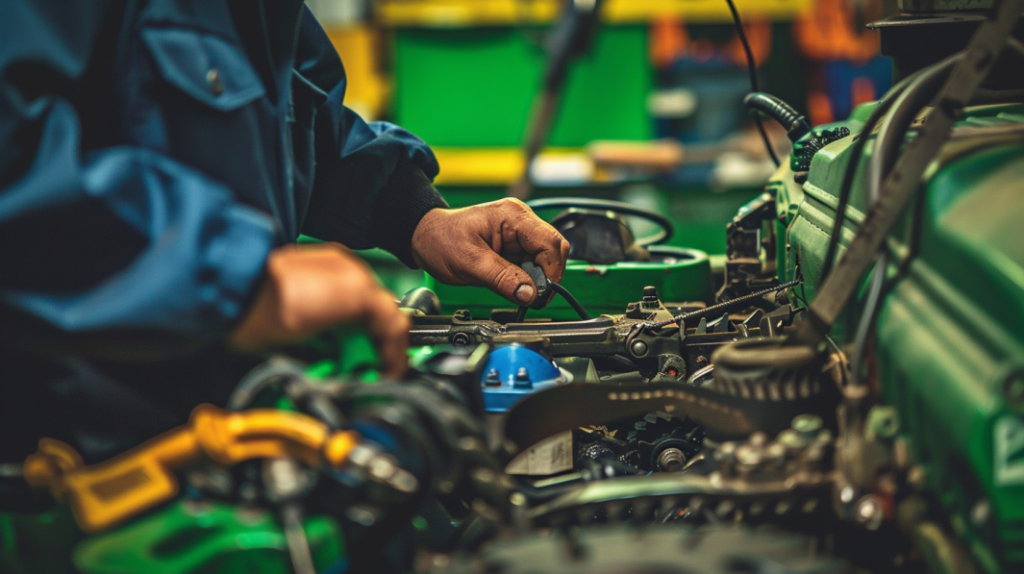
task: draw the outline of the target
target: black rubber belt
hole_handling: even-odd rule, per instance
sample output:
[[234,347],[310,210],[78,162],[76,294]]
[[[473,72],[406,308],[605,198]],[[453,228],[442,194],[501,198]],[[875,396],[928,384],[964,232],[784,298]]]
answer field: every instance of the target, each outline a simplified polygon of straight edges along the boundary
[[792,336],[792,344],[815,346],[822,342],[854,292],[859,287],[861,278],[875,260],[886,238],[915,194],[925,171],[949,136],[955,119],[987,75],[1024,10],[1024,0],[1002,0],[994,11],[994,16],[981,24],[969,43],[963,59],[955,68],[939,93],[936,106],[914,140],[910,142],[885,182],[878,200],[866,215],[862,224],[839,263],[826,279],[809,307],[806,319]]
[[793,418],[799,414],[813,411],[818,398],[774,401],[743,398],[704,388],[677,383],[641,383],[638,377],[638,384],[602,383],[570,383],[535,393],[512,406],[506,421],[505,436],[521,450],[558,433],[580,427],[602,424],[655,411],[663,411],[680,417],[687,416],[715,432],[716,437],[721,439],[744,438],[757,429],[772,436],[789,427]]

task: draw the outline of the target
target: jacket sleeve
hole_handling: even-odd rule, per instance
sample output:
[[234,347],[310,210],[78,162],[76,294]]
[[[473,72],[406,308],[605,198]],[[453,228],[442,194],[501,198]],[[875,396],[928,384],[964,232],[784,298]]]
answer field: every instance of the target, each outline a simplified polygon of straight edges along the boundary
[[343,64],[326,34],[308,9],[304,8],[296,59],[296,71],[327,94],[327,100],[318,108],[315,125],[316,171],[310,204],[302,233],[324,240],[337,241],[354,248],[380,247],[390,251],[409,266],[415,267],[411,254],[412,235],[421,218],[432,208],[448,206],[431,182],[440,170],[435,156],[425,143],[405,129],[387,122],[366,122],[343,104],[346,82]]
[[73,102],[106,11],[104,2],[75,2],[7,0],[0,16],[0,181],[0,341],[98,356],[147,353],[157,356],[221,340],[239,318],[263,270],[266,256],[277,240],[275,226],[269,216],[235,202],[228,188],[170,159],[140,148],[116,147],[82,152],[80,118]]

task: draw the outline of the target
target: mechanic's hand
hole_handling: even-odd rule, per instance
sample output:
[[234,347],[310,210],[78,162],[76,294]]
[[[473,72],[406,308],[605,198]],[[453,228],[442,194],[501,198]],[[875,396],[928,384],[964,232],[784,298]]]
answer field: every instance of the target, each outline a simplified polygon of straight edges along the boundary
[[568,242],[550,225],[539,218],[521,201],[509,198],[461,209],[433,209],[425,215],[414,232],[412,240],[412,254],[417,264],[441,282],[454,285],[486,286],[518,305],[530,305],[536,297],[537,291],[532,279],[518,265],[530,260],[538,265],[549,279],[558,282],[562,279],[570,247]]
[[238,350],[257,351],[276,346],[299,343],[332,326],[351,323],[361,323],[375,340],[380,358],[382,374],[398,377],[408,368],[406,352],[410,320],[397,306],[394,295],[382,288],[363,262],[340,244],[326,243],[314,245],[285,246],[272,251],[266,262],[267,275],[248,314],[230,336],[229,344]]

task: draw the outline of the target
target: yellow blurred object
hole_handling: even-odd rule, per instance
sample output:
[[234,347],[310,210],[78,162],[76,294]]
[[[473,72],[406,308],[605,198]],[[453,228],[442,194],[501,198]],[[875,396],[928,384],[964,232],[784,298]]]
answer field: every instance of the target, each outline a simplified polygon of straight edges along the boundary
[[[433,150],[441,167],[440,172],[435,181],[436,185],[458,186],[463,185],[501,186],[508,185],[519,178],[523,171],[524,155],[521,148],[511,147],[477,148],[434,147]],[[546,161],[586,156],[580,148],[559,148],[546,148],[535,161],[542,164]]]
[[347,79],[347,85],[344,103],[368,121],[380,119],[388,107],[391,93],[391,85],[383,73],[380,58],[380,36],[378,31],[366,25],[359,25],[324,28],[328,36],[344,63]]
[[314,467],[323,463],[335,468],[342,467],[358,443],[358,435],[351,431],[331,433],[325,425],[306,415],[273,409],[257,409],[241,412],[228,411],[209,405],[199,405],[193,412],[189,423],[155,438],[113,459],[83,468],[81,458],[68,444],[51,439],[41,439],[38,451],[26,459],[23,469],[26,482],[37,488],[48,488],[58,501],[67,496],[78,525],[86,532],[99,532],[174,497],[180,489],[174,472],[206,459],[228,466],[250,459],[292,457]]
[[[459,27],[547,23],[556,19],[560,12],[561,1],[555,0],[377,0],[376,11],[378,22],[384,26]],[[682,17],[693,23],[716,23],[733,21],[724,0],[606,0],[602,16],[603,21],[614,24],[642,23],[665,17]],[[788,19],[810,9],[814,0],[736,0],[737,8],[745,18],[758,18],[775,20]]]

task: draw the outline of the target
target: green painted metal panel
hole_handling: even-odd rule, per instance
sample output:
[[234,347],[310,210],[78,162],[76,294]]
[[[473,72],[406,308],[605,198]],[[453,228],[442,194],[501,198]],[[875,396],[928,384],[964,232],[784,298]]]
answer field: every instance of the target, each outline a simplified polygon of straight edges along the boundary
[[[1024,144],[997,143],[972,147],[967,139],[949,144],[947,151],[964,146],[937,165],[922,189],[920,209],[908,211],[899,227],[890,235],[889,249],[894,259],[887,273],[896,280],[886,297],[876,327],[878,376],[886,402],[897,406],[915,461],[924,467],[926,484],[945,508],[951,522],[984,569],[992,573],[1024,568],[1024,413],[1007,404],[1003,386],[1024,374],[1024,224],[1024,203],[1020,196],[1024,179]],[[786,241],[780,259],[786,277],[793,277],[797,260],[804,270],[806,298],[812,298],[835,214],[836,196],[847,164],[851,137],[828,146],[815,156],[807,182],[802,187],[785,180],[792,174],[781,170],[772,185],[777,192],[780,227]],[[957,126],[992,126],[1024,123],[1021,106],[994,106],[967,110]],[[841,243],[846,245],[862,220],[865,206],[862,177],[873,143],[869,142],[853,188]],[[844,322],[838,323],[833,335],[842,343],[848,340],[860,305],[854,301]],[[981,525],[971,519],[972,508],[979,503],[992,505],[992,519]],[[857,133],[870,108],[862,105],[848,125]],[[913,255],[900,276],[900,259]]]
[[51,510],[31,513],[25,512],[8,512],[0,513],[0,571],[4,574],[78,574],[75,569],[71,560],[71,550],[83,536],[74,522],[70,509],[65,506],[57,506]]
[[[395,120],[430,144],[440,146],[520,146],[530,112],[544,69],[545,53],[537,41],[541,29],[492,28],[451,30],[400,29],[395,32],[394,76],[396,89],[393,110]],[[645,102],[653,84],[647,60],[647,32],[644,26],[609,26],[601,29],[591,53],[576,61],[569,74],[561,107],[548,144],[555,146],[582,146],[595,139],[647,140],[653,133]]]
[[[283,532],[270,512],[220,503],[195,503],[176,501],[166,507],[113,530],[86,538],[74,551],[74,563],[83,574],[123,574],[141,572],[157,574],[284,574],[293,571]],[[324,517],[308,517],[304,525],[315,567],[319,573],[344,565],[345,555],[341,530],[332,519]]]

